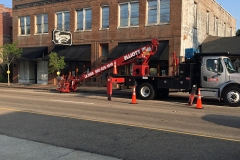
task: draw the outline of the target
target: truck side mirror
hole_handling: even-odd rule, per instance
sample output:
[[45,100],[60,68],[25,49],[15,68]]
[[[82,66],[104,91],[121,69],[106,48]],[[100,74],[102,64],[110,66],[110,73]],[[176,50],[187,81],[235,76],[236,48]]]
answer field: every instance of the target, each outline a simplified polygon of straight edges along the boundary
[[218,67],[219,63],[218,65],[218,60],[214,60],[214,71],[217,72],[218,72]]

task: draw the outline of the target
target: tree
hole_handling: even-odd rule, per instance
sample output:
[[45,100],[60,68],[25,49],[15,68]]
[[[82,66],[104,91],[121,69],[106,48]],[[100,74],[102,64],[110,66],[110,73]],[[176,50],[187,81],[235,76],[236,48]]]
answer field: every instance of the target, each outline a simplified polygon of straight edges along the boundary
[[60,72],[59,74],[60,69],[66,68],[65,67],[64,56],[60,56],[59,58],[56,52],[51,52],[49,55],[49,73],[54,73],[56,71],[58,71],[57,75],[58,74],[59,76]]
[[8,76],[8,86],[10,86],[10,80],[9,76],[10,72],[9,67],[12,62],[13,61],[17,58],[20,58],[21,56],[22,48],[18,48],[17,45],[19,43],[15,42],[11,44],[6,44],[0,47],[1,51],[0,58],[2,58],[4,64],[7,64],[8,70],[7,72]]
[[240,29],[238,29],[236,33],[236,36],[240,36]]

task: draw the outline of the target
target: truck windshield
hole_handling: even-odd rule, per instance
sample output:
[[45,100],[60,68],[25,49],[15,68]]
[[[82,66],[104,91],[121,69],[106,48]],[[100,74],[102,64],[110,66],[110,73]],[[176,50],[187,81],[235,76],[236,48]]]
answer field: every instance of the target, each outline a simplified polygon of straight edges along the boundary
[[224,58],[225,65],[229,73],[237,73],[237,72],[232,62],[229,58]]

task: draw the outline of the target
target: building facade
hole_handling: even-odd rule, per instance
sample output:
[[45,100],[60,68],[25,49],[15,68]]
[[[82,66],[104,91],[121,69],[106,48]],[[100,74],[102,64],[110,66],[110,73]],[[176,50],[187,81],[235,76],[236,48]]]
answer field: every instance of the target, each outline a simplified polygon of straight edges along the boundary
[[[23,48],[22,57],[15,62],[13,70],[13,82],[40,83],[54,83],[55,74],[48,74],[48,52],[55,51],[61,56],[65,56],[66,66],[60,74],[74,75],[78,76],[107,62],[149,43],[153,38],[157,38],[160,43],[158,48],[158,52],[152,58],[150,62],[150,68],[151,74],[162,76],[170,74],[171,70],[172,53],[175,52],[180,59],[184,57],[185,48],[197,48],[204,40],[209,35],[230,37],[233,36],[236,30],[236,20],[214,0],[41,0],[37,1],[33,0],[13,0],[13,41],[19,41],[19,47]],[[107,72],[94,79],[85,82],[89,85],[105,85],[106,81]],[[131,65],[117,68],[120,75],[132,74]],[[61,33],[65,33],[64,38],[71,37],[71,45],[63,45],[68,40],[59,38]],[[60,39],[61,43],[55,43],[56,39]]]
[[[0,4],[0,46],[3,46],[5,44],[12,43],[12,9],[10,8],[6,8],[4,5]],[[2,61],[3,60],[0,60],[0,64]]]

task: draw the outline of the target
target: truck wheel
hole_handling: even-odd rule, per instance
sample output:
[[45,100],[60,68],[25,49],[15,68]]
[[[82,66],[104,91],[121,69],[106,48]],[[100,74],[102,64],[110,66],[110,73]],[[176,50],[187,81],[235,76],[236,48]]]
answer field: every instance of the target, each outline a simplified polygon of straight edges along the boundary
[[240,89],[236,87],[233,86],[228,88],[224,91],[223,96],[224,102],[228,105],[232,107],[236,107],[240,106]]
[[159,89],[157,94],[158,94],[157,98],[161,99],[166,98],[168,98],[169,94],[169,89],[164,88],[160,88],[162,89]]
[[137,89],[137,95],[138,95],[140,99],[147,100],[153,99],[155,96],[155,91],[153,87],[150,83],[144,83],[140,85]]

